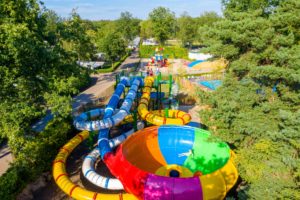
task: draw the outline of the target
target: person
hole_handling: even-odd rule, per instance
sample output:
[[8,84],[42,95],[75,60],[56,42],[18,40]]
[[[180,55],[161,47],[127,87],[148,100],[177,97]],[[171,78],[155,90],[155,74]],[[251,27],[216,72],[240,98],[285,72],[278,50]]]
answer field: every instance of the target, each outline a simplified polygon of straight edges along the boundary
[[146,70],[147,75],[148,77],[150,73],[149,68],[148,66],[147,68],[147,72]]
[[153,71],[151,67],[149,74],[151,76],[153,76]]

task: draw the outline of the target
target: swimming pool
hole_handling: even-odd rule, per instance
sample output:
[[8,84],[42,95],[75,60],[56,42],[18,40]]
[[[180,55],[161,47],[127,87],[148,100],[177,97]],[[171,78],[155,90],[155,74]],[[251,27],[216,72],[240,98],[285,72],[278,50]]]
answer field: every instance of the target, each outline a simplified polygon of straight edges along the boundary
[[220,80],[211,80],[209,81],[200,81],[198,82],[199,84],[204,86],[212,90],[216,90],[220,85],[221,87],[222,81]]

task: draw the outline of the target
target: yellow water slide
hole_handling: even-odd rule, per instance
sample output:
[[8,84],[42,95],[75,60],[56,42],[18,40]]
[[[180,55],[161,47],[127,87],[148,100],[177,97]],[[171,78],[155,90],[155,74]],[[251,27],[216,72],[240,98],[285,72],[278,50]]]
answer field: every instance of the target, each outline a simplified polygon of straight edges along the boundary
[[191,117],[189,114],[179,110],[168,110],[167,113],[163,110],[153,111],[149,111],[148,108],[149,103],[150,99],[151,90],[154,82],[154,78],[150,76],[145,78],[144,85],[143,93],[138,107],[138,112],[141,117],[141,118],[154,125],[165,125],[163,124],[183,125],[187,124],[191,121]]
[[134,195],[121,193],[119,194],[103,194],[95,192],[89,191],[75,184],[70,180],[66,171],[66,162],[67,158],[74,149],[84,140],[89,136],[89,131],[83,131],[70,140],[68,143],[61,148],[53,163],[53,176],[56,183],[63,191],[71,197],[77,200],[138,200]]

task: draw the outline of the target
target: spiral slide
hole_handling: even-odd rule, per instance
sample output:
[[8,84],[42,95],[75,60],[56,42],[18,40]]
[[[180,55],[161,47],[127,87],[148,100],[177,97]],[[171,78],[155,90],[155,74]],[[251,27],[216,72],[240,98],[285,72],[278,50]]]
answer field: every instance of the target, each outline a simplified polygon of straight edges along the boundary
[[148,110],[148,106],[149,104],[152,86],[153,86],[154,78],[150,76],[145,78],[144,85],[143,93],[138,107],[138,112],[141,117],[141,118],[154,125],[162,125],[166,124],[183,125],[187,124],[191,121],[191,117],[189,114],[179,110],[168,110],[168,113],[165,113],[165,111],[153,111],[153,112]]
[[172,126],[156,126],[147,128],[137,132],[127,139],[124,143],[120,145],[115,154],[109,153],[104,156],[104,161],[114,176],[118,177],[126,190],[140,199],[151,200],[155,199],[174,200],[183,200],[224,199],[226,194],[233,186],[237,182],[238,174],[233,162],[234,154],[226,143],[211,141],[209,132],[202,129],[186,126]]

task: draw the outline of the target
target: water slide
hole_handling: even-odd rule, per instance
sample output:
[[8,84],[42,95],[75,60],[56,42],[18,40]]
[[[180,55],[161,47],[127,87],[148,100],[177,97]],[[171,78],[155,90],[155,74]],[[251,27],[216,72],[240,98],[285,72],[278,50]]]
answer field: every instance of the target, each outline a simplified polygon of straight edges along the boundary
[[[83,162],[82,169],[83,174],[87,180],[88,180],[95,185],[102,188],[110,190],[123,190],[124,188],[122,184],[118,179],[105,177],[100,175],[96,172],[94,167],[96,162],[100,155],[98,147],[97,149],[96,147],[93,151],[86,156]],[[109,139],[109,144],[110,148],[112,148],[116,147],[122,143],[124,141],[131,135],[134,133],[134,129],[131,130],[121,135],[110,140]],[[144,126],[143,122],[138,122],[138,130],[140,130],[144,128]]]
[[53,177],[56,183],[60,188],[63,191],[67,194],[72,198],[80,200],[134,200],[138,199],[133,195],[120,193],[121,194],[104,194],[90,191],[83,188],[78,185],[74,184],[70,179],[66,171],[66,162],[68,157],[71,153],[81,142],[89,137],[89,131],[83,131],[70,140],[68,143],[61,148],[53,163]]
[[[129,79],[122,77],[120,82],[105,109],[96,109],[80,115],[74,120],[74,126],[80,130],[100,130],[98,143],[103,151],[104,152],[110,152],[112,148],[118,145],[134,132],[133,130],[125,133],[111,140],[108,140],[108,128],[118,124],[124,120],[130,113],[130,109],[134,100],[141,81],[138,79],[134,80],[125,99],[120,109],[114,114],[115,109],[124,90],[125,86],[129,84]],[[66,160],[68,156],[73,150],[81,142],[88,137],[89,133],[87,131],[83,131],[71,140],[61,149],[54,162],[53,167],[53,176],[58,186],[66,193],[70,196],[75,199],[125,199],[127,200],[136,199],[133,195],[127,194],[112,195],[95,193],[84,189],[79,186],[72,183],[68,177],[65,167]],[[96,174],[91,166],[91,163],[85,162],[83,168],[84,174],[88,179],[93,175],[92,179],[97,178],[96,184],[100,181],[100,186],[112,189],[117,189],[123,186],[118,179],[110,179]],[[95,150],[88,156],[86,158],[95,163],[95,158],[99,156],[99,151]],[[103,120],[88,121],[89,118],[94,118],[99,116],[103,116]],[[138,124],[138,129],[144,128],[143,124]]]
[[[130,114],[130,110],[135,98],[136,98],[137,92],[138,89],[140,84],[140,80],[139,79],[135,79],[131,85],[130,89],[129,89],[128,93],[123,102],[119,112],[113,117],[112,118],[113,111],[117,105],[119,100],[119,97],[115,96],[116,92],[115,93],[110,100],[105,111],[104,118],[104,119],[111,118],[113,123],[112,122],[112,126],[118,124],[115,122],[121,122],[126,116]],[[112,151],[111,147],[109,145],[109,139],[108,141],[109,133],[109,129],[100,129],[98,136],[98,146],[100,153],[101,157],[107,153]],[[119,115],[117,114],[120,113]]]
[[139,131],[134,134],[121,144],[115,153],[108,153],[104,157],[104,161],[114,176],[118,177],[127,192],[133,194],[139,199],[151,200],[156,199],[172,200],[173,199],[180,200],[193,199],[197,200],[216,199],[224,199],[227,193],[234,185],[238,178],[238,173],[234,163],[234,154],[226,143],[212,140],[209,132],[204,130],[193,127],[171,125],[173,126],[152,126]]
[[157,125],[171,124],[178,125],[183,125],[187,124],[191,121],[191,117],[189,114],[179,110],[171,110],[163,111],[165,110],[159,111],[149,111],[148,108],[149,103],[150,99],[151,91],[154,81],[154,78],[150,76],[145,78],[144,85],[143,93],[138,107],[138,112],[142,119],[143,119],[152,124]]
[[[88,112],[83,113],[76,117],[74,121],[74,126],[79,130],[85,130],[92,131],[111,128],[113,126],[118,124],[122,122],[127,115],[129,115],[129,111],[131,107],[128,106],[131,96],[135,95],[140,83],[140,80],[136,79],[133,82],[129,91],[129,97],[126,97],[127,101],[124,102],[122,107],[115,113],[114,112],[116,107],[125,88],[129,83],[129,78],[125,77],[121,77],[121,81],[117,86],[115,91],[105,109],[95,109]],[[94,118],[105,115],[102,120],[89,120],[90,118]]]

